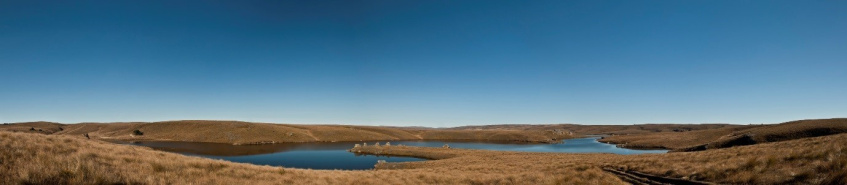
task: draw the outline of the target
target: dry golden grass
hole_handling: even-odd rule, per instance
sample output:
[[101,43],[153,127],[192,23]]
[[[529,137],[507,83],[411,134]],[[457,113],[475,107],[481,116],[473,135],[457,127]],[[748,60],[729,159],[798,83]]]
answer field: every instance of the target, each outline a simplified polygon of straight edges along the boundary
[[659,156],[642,155],[636,156],[616,156],[608,161],[607,165],[645,172],[658,175],[731,184],[847,184],[847,134],[835,135],[761,144],[695,152],[683,152],[663,154]]
[[21,123],[11,124],[5,123],[0,126],[0,131],[24,132],[34,133],[49,134],[61,131],[63,125],[61,124],[49,122],[27,122],[25,123]]
[[500,166],[487,164],[493,159],[474,157],[458,158],[403,164],[433,166],[432,168],[424,168],[393,170],[369,170],[359,171],[295,169],[235,163],[157,151],[144,147],[112,144],[105,142],[61,135],[48,135],[6,132],[0,132],[0,184],[254,184],[624,184],[619,179],[579,160],[556,161],[553,165],[536,166],[547,162],[528,160],[534,158],[529,155],[515,153],[499,156],[490,155],[496,160],[511,161]]
[[631,148],[653,148],[680,149],[703,144],[708,142],[717,140],[724,136],[740,130],[744,130],[760,126],[755,126],[731,127],[724,128],[701,130],[686,132],[662,132],[641,134],[619,135],[608,136],[599,141],[604,142],[618,144],[622,147]]
[[561,168],[573,167],[577,170],[582,169],[595,169],[599,167],[611,167],[637,171],[660,176],[730,184],[847,184],[847,133],[830,136],[818,137],[771,143],[695,152],[632,155],[539,153],[511,152],[413,147],[378,147],[372,146],[353,148],[353,152],[388,155],[414,156],[441,160],[422,163],[418,162],[406,163],[385,163],[377,167],[388,169],[457,169],[461,171],[485,171],[501,173],[512,173],[508,168],[515,167],[528,170],[555,170]]
[[398,146],[384,147],[359,147],[351,150],[366,153],[423,157],[438,160],[378,164],[378,170],[353,171],[335,170],[312,170],[284,168],[235,163],[156,151],[145,147],[121,145],[69,136],[22,133],[0,132],[0,184],[278,184],[626,184],[617,177],[600,169],[604,167],[613,167],[639,171],[655,175],[731,184],[844,184],[847,179],[847,134],[843,134],[696,152],[633,155],[542,153],[514,152]]
[[781,141],[803,138],[829,135],[843,133],[847,133],[847,119],[840,118],[832,119],[801,120],[769,125],[752,125],[685,132],[664,132],[643,134],[621,135],[615,135],[601,139],[601,141],[618,144],[623,147],[632,148],[664,148],[682,151],[694,151],[698,150],[722,148],[743,145]]

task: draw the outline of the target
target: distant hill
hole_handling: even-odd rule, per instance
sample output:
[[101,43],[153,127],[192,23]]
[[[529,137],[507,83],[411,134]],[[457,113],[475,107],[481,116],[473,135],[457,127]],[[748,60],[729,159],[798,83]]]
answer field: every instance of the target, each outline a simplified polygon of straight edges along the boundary
[[51,122],[40,121],[38,122],[34,122],[12,123],[5,123],[0,126],[0,130],[10,131],[17,132],[27,132],[32,133],[51,134],[57,132],[62,131],[64,125],[62,124]]
[[[771,125],[692,124],[651,124],[629,125],[588,125],[566,124],[531,125],[498,125],[468,126],[448,128],[332,125],[311,125],[259,123],[232,121],[184,120],[178,121],[60,124],[49,122],[33,122],[6,124],[0,125],[0,130],[48,134],[83,136],[87,134],[93,138],[120,140],[149,140],[203,142],[237,144],[253,144],[291,142],[379,141],[384,140],[467,140],[482,141],[550,143],[591,134],[612,135],[600,140],[629,148],[661,148],[679,151],[692,151],[795,139],[847,132],[847,119],[837,119],[803,120]],[[142,134],[133,133],[137,130]]]
[[[336,125],[310,125],[257,123],[234,121],[181,120],[179,121],[146,122],[85,123],[63,124],[48,122],[37,122],[17,123],[0,125],[0,130],[19,132],[33,132],[45,134],[71,135],[82,136],[86,134],[94,138],[120,140],[154,140],[223,143],[236,144],[252,144],[290,142],[319,142],[397,140],[461,140],[515,142],[553,143],[565,139],[580,137],[589,134],[629,134],[663,132],[682,132],[720,128],[737,127],[739,125],[719,124],[655,124],[633,125],[587,125],[565,124],[535,125],[502,125],[468,126],[449,128],[370,126]],[[132,134],[136,129],[144,134]]]
[[[503,125],[469,126],[450,128],[405,127],[377,126],[280,124],[233,121],[182,120],[180,121],[92,123],[63,124],[48,122],[31,122],[0,125],[0,130],[20,132],[36,132],[46,134],[71,135],[82,136],[86,134],[94,138],[120,140],[154,140],[223,143],[236,144],[252,144],[290,142],[319,142],[397,140],[461,140],[515,142],[553,143],[565,139],[580,137],[587,134],[621,134],[667,132],[680,132],[718,128],[737,127],[737,125],[719,124],[655,124],[633,125],[586,125],[564,124],[538,125]],[[133,134],[136,129],[143,134]]]
[[471,126],[466,126],[451,128],[450,129],[466,130],[470,129],[475,130],[565,130],[579,134],[585,135],[590,134],[612,135],[627,134],[655,133],[657,132],[683,132],[701,130],[724,128],[731,128],[742,127],[742,125],[722,124],[647,124],[625,125],[590,125],[568,124],[548,124],[544,125],[493,125]]
[[[0,130],[5,130],[19,132],[28,132],[29,127],[35,127],[45,130],[44,134],[71,135],[83,136],[85,133],[94,138],[120,140],[152,140],[247,144],[275,143],[284,142],[320,142],[353,141],[402,140],[482,140],[512,142],[556,142],[562,139],[573,138],[577,135],[549,130],[467,130],[402,127],[357,126],[349,125],[308,125],[257,123],[234,121],[183,120],[146,123],[142,122],[114,123],[80,123],[76,124],[40,123],[21,123],[9,124],[0,126]],[[135,130],[139,131],[143,134],[134,134]]]

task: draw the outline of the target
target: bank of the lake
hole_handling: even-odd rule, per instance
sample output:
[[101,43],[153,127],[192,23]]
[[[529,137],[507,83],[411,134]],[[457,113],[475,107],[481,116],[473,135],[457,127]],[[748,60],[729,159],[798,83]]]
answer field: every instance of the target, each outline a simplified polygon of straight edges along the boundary
[[[696,152],[680,152],[660,154],[627,155],[587,153],[520,152],[431,147],[396,146],[356,147],[362,153],[423,157],[431,160],[412,162],[395,162],[381,163],[373,170],[315,170],[257,165],[189,156],[130,145],[118,145],[97,140],[66,136],[6,132],[0,131],[0,165],[4,170],[0,170],[0,184],[256,184],[491,184],[628,184],[615,174],[604,171],[608,168],[679,179],[690,179],[721,184],[750,184],[754,182],[764,184],[844,184],[847,160],[831,157],[844,155],[847,136],[843,134]],[[787,171],[805,175],[787,176]]]
[[421,161],[425,159],[411,157],[363,155],[351,153],[347,151],[356,144],[366,144],[373,145],[377,143],[384,145],[388,143],[395,145],[430,147],[441,147],[445,145],[455,148],[506,151],[566,153],[608,153],[628,155],[632,154],[655,153],[665,153],[667,150],[636,150],[616,147],[615,145],[602,143],[597,141],[598,137],[591,137],[587,138],[570,139],[554,144],[501,143],[465,141],[394,141],[372,142],[322,142],[300,143],[284,143],[257,145],[235,145],[216,143],[205,143],[158,141],[136,141],[128,144],[148,147],[158,150],[178,153],[186,155],[261,165],[279,166],[297,168],[320,169],[336,169],[353,170],[372,169],[378,160],[384,160],[388,162],[402,162]]

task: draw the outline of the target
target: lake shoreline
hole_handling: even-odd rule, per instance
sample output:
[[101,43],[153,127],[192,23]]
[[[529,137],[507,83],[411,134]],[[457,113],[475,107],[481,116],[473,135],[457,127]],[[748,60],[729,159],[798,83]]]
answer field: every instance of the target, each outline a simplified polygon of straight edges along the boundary
[[[257,145],[233,145],[218,143],[184,142],[174,141],[136,141],[132,142],[116,141],[120,144],[149,147],[155,150],[170,152],[190,156],[194,156],[260,165],[282,166],[300,168],[337,169],[346,169],[350,170],[369,169],[380,160],[386,160],[390,162],[401,162],[416,161],[410,158],[430,160],[439,159],[423,155],[401,155],[385,153],[364,153],[355,149],[359,147],[370,146],[377,146],[381,148],[399,148],[412,147],[441,148],[447,146],[457,149],[487,151],[549,153],[608,153],[624,155],[646,153],[665,153],[667,150],[634,150],[619,148],[613,145],[597,142],[598,137],[585,137],[565,140],[555,144],[514,142],[502,142],[498,141],[490,142],[483,141],[453,140],[429,141],[424,140],[388,141],[378,141],[360,142],[356,141],[334,142],[284,143]],[[359,163],[355,166],[349,165],[333,166],[326,163]],[[311,166],[307,164],[316,164]]]

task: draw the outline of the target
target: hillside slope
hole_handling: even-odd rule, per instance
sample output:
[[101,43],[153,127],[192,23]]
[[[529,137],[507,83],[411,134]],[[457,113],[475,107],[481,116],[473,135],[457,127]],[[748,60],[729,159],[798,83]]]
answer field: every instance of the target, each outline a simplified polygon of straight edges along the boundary
[[12,124],[6,123],[0,125],[0,130],[5,131],[22,132],[37,133],[46,134],[50,134],[61,131],[64,125],[58,123],[39,121],[41,122],[34,122],[16,123]]
[[834,118],[827,119],[800,120],[771,125],[751,125],[738,127],[704,130],[681,133],[674,133],[670,132],[626,135],[617,135],[604,138],[599,141],[618,144],[623,147],[634,148],[663,148],[672,149],[676,151],[696,151],[746,145],[790,140],[811,137],[823,136],[843,133],[847,133],[847,118]]
[[512,165],[526,170],[545,169],[556,169],[556,166],[567,166],[568,162],[579,161],[585,166],[577,167],[582,169],[607,168],[653,177],[674,179],[683,182],[670,184],[693,184],[685,182],[692,180],[699,182],[722,184],[842,184],[847,183],[847,156],[847,133],[827,136],[799,139],[795,140],[696,152],[684,152],[660,154],[625,155],[593,154],[530,153],[526,152],[507,152],[480,150],[450,149],[419,147],[411,147],[361,146],[352,148],[351,152],[373,154],[410,156],[439,159],[422,163],[386,163],[376,165],[381,169],[458,169],[464,171],[482,170],[487,171],[497,171]]
[[724,128],[730,128],[739,127],[743,125],[719,124],[646,124],[624,125],[590,125],[568,124],[548,124],[544,125],[493,125],[471,126],[465,126],[452,128],[450,129],[467,130],[551,130],[566,131],[581,135],[599,134],[608,135],[633,134],[664,132],[683,132]]
[[[69,135],[81,137],[86,134],[93,138],[117,140],[150,140],[247,144],[291,142],[325,142],[348,141],[409,140],[470,140],[512,142],[536,142],[547,143],[577,137],[576,135],[548,130],[521,131],[517,130],[477,130],[433,129],[390,127],[339,125],[306,125],[257,123],[234,121],[218,121],[187,120],[183,121],[171,121],[147,123],[140,122],[118,123],[88,123],[68,124],[46,123],[21,123],[4,125],[0,126],[0,130],[25,132],[33,126],[51,127],[51,132],[42,132],[48,134]],[[135,130],[139,131],[143,134],[134,134]]]

